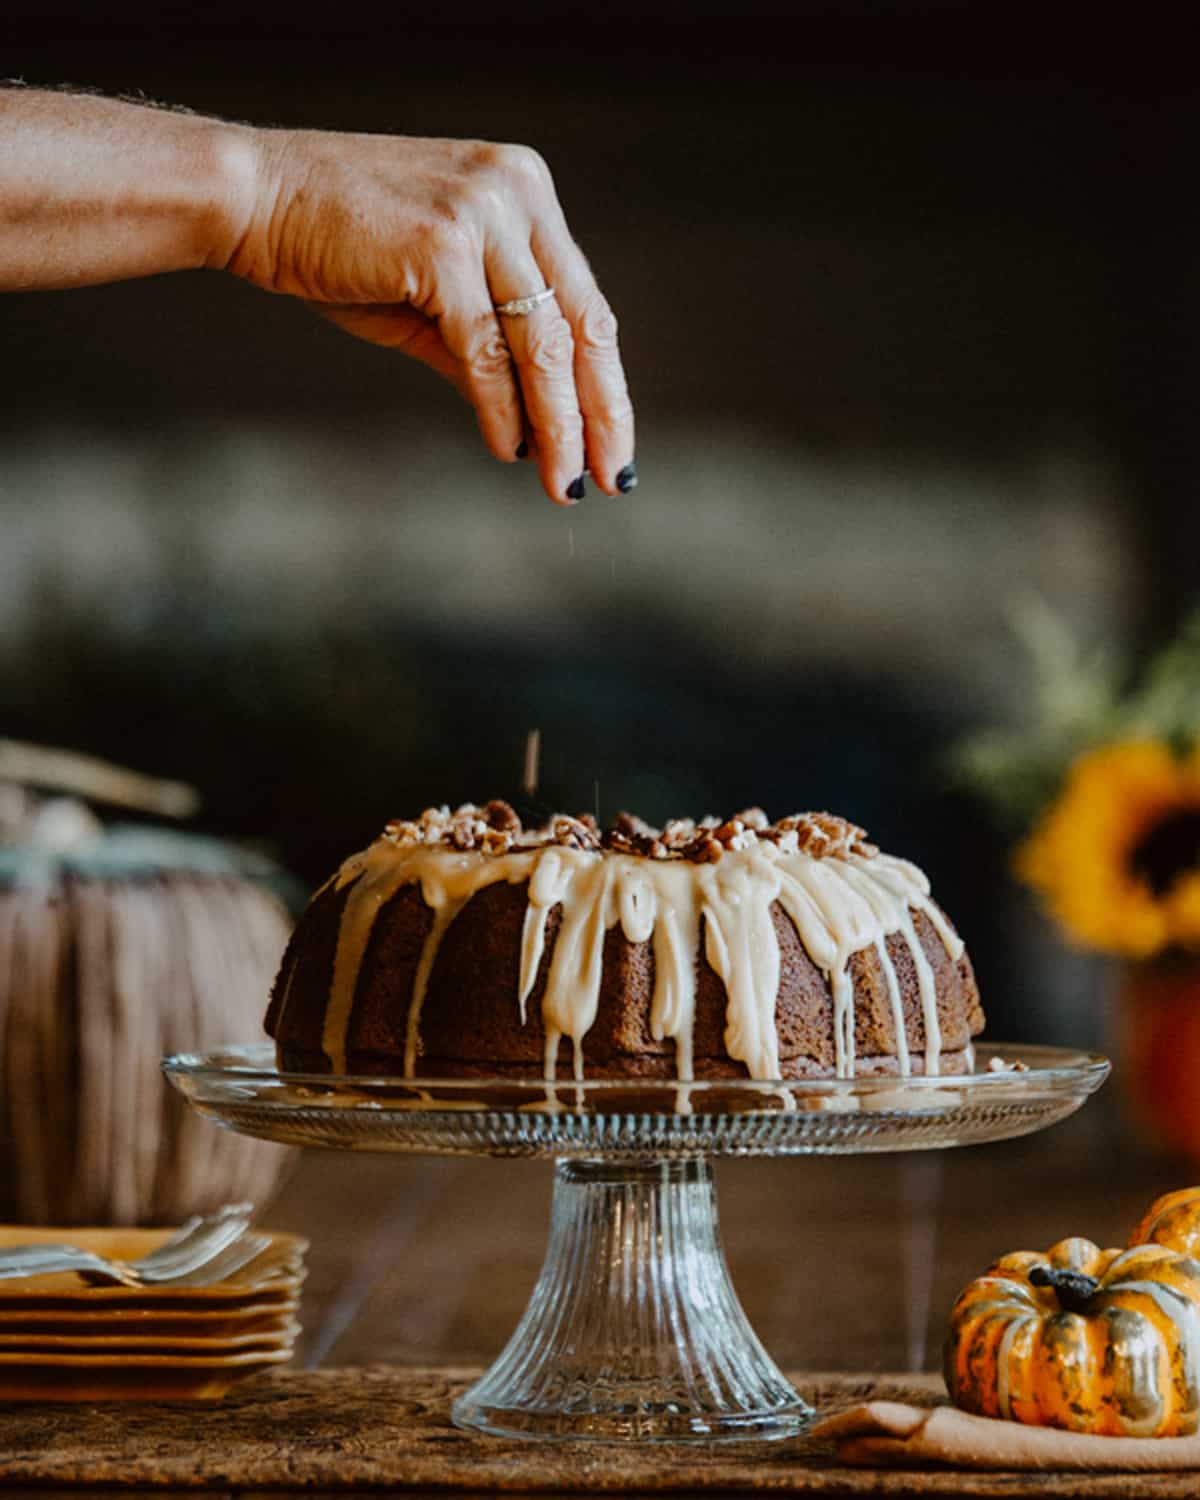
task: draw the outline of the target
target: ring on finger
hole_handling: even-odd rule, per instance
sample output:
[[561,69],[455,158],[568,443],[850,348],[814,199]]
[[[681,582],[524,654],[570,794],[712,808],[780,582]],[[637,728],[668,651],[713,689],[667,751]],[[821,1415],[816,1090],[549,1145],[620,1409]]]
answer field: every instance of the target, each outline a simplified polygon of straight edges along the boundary
[[526,316],[542,304],[555,296],[555,291],[553,287],[548,286],[535,293],[494,304],[496,312],[503,316]]

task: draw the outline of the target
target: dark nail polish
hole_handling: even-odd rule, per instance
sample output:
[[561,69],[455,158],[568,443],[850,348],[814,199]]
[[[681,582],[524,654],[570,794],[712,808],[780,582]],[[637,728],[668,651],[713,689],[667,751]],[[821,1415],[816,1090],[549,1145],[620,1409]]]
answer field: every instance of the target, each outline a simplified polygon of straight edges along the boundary
[[584,478],[581,474],[566,488],[566,497],[572,500],[577,501],[583,498],[586,492]]
[[526,458],[529,452],[529,446],[527,441],[522,440],[516,450],[516,458],[520,460]]
[[635,463],[631,462],[619,471],[616,477],[616,485],[621,494],[627,494],[638,486],[638,478]]

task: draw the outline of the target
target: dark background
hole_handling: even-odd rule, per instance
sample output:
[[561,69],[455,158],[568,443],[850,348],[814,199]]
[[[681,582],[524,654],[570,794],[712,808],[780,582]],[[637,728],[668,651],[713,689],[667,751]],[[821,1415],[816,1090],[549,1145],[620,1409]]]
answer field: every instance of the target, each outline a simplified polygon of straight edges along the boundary
[[1021,718],[1028,680],[1005,620],[1013,601],[1036,592],[1083,632],[1140,651],[1168,637],[1198,591],[1196,98],[1186,52],[1149,9],[1111,38],[1050,7],[876,5],[517,7],[506,17],[458,5],[441,22],[399,8],[315,26],[213,17],[210,7],[88,9],[9,2],[0,21],[0,74],[128,92],[256,123],[510,139],[535,145],[551,164],[569,220],[617,312],[638,416],[640,489],[616,503],[594,494],[569,516],[548,505],[528,467],[501,468],[481,450],[470,413],[426,371],[345,337],[294,306],[210,273],[0,301],[0,733],[88,750],[201,788],[206,828],[263,842],[310,883],[391,817],[434,803],[517,793],[525,731],[542,729],[544,806],[634,808],[653,818],[763,803],[773,815],[808,806],[840,810],[925,867],[975,955],[994,1033],[1095,1041],[1096,976],[1060,951],[1008,882],[1005,843],[945,775],[945,751],[963,730]]

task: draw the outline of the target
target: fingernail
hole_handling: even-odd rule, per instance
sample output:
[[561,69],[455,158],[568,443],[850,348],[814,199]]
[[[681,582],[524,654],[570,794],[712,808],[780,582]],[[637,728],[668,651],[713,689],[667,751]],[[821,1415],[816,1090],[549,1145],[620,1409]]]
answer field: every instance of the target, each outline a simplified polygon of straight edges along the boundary
[[515,455],[517,459],[523,459],[527,457],[529,452],[529,446],[527,441],[522,440],[516,450]]
[[568,498],[574,501],[582,500],[586,492],[584,479],[583,475],[579,475],[567,488],[565,493]]
[[621,494],[626,494],[637,487],[638,480],[635,462],[630,462],[619,471],[616,477],[616,485]]

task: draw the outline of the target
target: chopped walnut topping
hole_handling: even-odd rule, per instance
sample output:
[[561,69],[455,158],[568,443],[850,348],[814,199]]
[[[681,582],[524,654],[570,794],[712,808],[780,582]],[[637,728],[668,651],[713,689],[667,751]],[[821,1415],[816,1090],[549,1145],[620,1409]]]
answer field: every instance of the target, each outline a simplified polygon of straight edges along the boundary
[[755,847],[758,841],[758,835],[752,828],[748,828],[738,816],[729,820],[714,830],[713,837],[726,849],[740,851]]
[[718,861],[724,853],[724,846],[710,833],[705,831],[683,848],[682,853],[684,858],[694,863],[708,863]]
[[579,818],[559,814],[551,820],[550,833],[553,841],[563,846],[596,851],[601,848],[601,841],[595,829]]
[[633,854],[644,857],[660,859],[669,857],[670,849],[661,832],[637,816],[626,812],[620,812],[612,825],[602,833],[602,846],[613,852]]
[[670,820],[665,826],[661,835],[662,842],[668,850],[675,850],[691,842],[696,837],[696,825],[695,820],[689,818]]
[[479,809],[472,804],[464,804],[451,813],[447,806],[425,809],[417,820],[394,820],[386,825],[383,837],[403,848],[420,844],[431,845],[449,844],[464,850],[479,847],[488,825],[480,815]]
[[480,807],[466,802],[451,812],[448,806],[427,809],[415,820],[395,820],[387,824],[381,837],[402,848],[426,844],[495,855],[556,845],[592,852],[603,850],[658,860],[682,859],[695,863],[715,862],[725,853],[750,851],[761,843],[774,845],[781,854],[805,853],[813,858],[870,858],[879,853],[861,828],[835,815],[823,812],[796,814],[771,823],[760,807],[746,809],[725,821],[709,816],[698,821],[688,818],[671,820],[661,831],[632,814],[621,812],[610,827],[601,831],[593,814],[555,815],[541,828],[526,828],[509,803],[495,799]]
[[459,809],[450,821],[448,833],[451,841],[459,850],[472,850],[481,846],[484,837],[489,831],[488,824],[477,814],[477,810],[472,806],[468,808]]
[[659,836],[659,831],[639,817],[628,812],[622,811],[617,814],[612,826],[612,832],[622,835],[630,839],[641,837],[655,838]]
[[797,815],[781,820],[774,826],[783,831],[796,831],[799,850],[817,858],[832,857],[845,859],[854,854],[869,858],[879,853],[878,848],[866,841],[865,830],[836,815],[822,812]]
[[648,858],[663,859],[670,857],[670,850],[660,839],[648,834],[635,836],[629,838],[614,832],[612,844],[606,846],[617,852],[625,852]]
[[521,819],[509,803],[496,799],[487,803],[482,810],[482,814],[490,829],[504,833],[515,834],[521,831]]
[[420,825],[412,821],[406,820],[393,820],[385,826],[383,837],[390,842],[394,843],[401,847],[408,847],[422,842],[422,831]]

